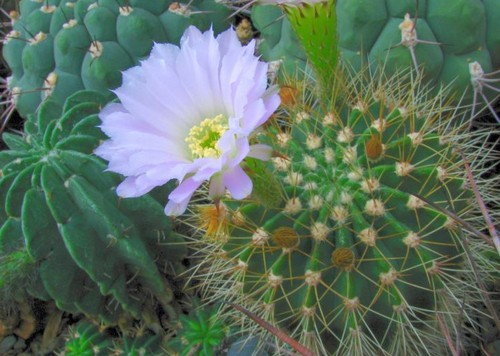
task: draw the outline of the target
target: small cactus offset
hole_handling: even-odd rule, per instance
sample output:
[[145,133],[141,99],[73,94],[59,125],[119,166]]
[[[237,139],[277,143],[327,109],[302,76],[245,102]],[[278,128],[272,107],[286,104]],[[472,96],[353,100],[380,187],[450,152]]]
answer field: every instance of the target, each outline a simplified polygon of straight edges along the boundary
[[147,356],[145,355],[159,356],[165,354],[161,346],[162,342],[162,335],[155,335],[148,332],[143,332],[134,336],[121,335],[116,336],[109,330],[100,330],[99,327],[86,320],[82,320],[73,328],[67,340],[64,349],[64,355],[69,356],[117,355],[138,356]]
[[228,336],[229,328],[225,325],[224,318],[221,314],[220,309],[220,305],[208,306],[200,306],[199,300],[195,299],[189,315],[181,315],[179,319],[179,325],[176,330],[176,334],[169,343],[172,355],[179,355],[183,356],[196,354],[202,356],[208,356],[217,355],[220,350],[225,338]]
[[4,39],[3,54],[13,73],[9,85],[18,111],[24,117],[36,110],[41,102],[48,97],[62,105],[67,97],[79,90],[85,89],[97,91],[111,99],[113,94],[108,90],[118,87],[121,83],[121,71],[138,64],[138,61],[148,55],[154,42],[167,42],[177,44],[184,30],[191,24],[203,29],[208,29],[211,25],[217,33],[229,27],[228,17],[231,13],[225,7],[210,0],[194,0],[187,4],[166,0],[72,0],[68,1],[54,0],[20,0],[20,13],[11,13],[13,28]]
[[102,354],[105,355],[112,349],[113,345],[112,337],[103,332],[101,332],[97,326],[86,320],[80,322],[74,327],[71,329],[64,347],[64,354],[68,356],[90,356]]
[[276,153],[271,165],[249,160],[246,169],[254,184],[251,196],[243,201],[223,199],[218,206],[193,207],[190,220],[202,233],[201,243],[206,254],[206,267],[200,278],[207,294],[242,305],[271,323],[287,330],[297,340],[319,354],[434,353],[446,347],[439,322],[448,318],[448,328],[461,312],[456,294],[480,299],[478,290],[471,285],[474,278],[464,250],[463,233],[456,219],[471,219],[474,205],[464,174],[461,152],[468,152],[459,143],[458,130],[452,128],[453,109],[443,107],[443,96],[427,100],[427,92],[415,83],[401,75],[392,79],[380,77],[367,86],[350,80],[343,83],[339,74],[329,103],[315,101],[303,94],[304,102],[287,108],[258,136],[260,141],[272,145]]
[[[162,206],[150,196],[134,199],[120,200],[114,191],[120,177],[105,171],[105,163],[91,153],[104,137],[98,127],[99,119],[97,114],[106,100],[99,93],[83,91],[70,96],[62,107],[50,100],[43,104],[37,115],[31,115],[25,125],[24,136],[4,133],[3,138],[10,149],[0,152],[0,251],[3,256],[12,252],[14,248],[25,248],[36,267],[36,275],[29,285],[29,292],[35,297],[45,300],[54,300],[60,309],[99,318],[104,322],[115,324],[122,318],[133,317],[140,320],[146,297],[154,295],[171,319],[177,318],[173,305],[173,285],[166,276],[183,270],[182,261],[186,254],[183,238],[172,232],[169,220],[165,218]],[[1,264],[2,274],[9,265]]]

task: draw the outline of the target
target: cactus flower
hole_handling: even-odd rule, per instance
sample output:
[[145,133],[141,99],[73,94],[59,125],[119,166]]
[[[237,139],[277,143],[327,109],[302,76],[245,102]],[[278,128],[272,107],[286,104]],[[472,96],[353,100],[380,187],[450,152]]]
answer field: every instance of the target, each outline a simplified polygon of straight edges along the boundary
[[245,46],[241,45],[233,29],[226,30],[215,38],[212,29],[202,33],[194,27],[189,27],[184,34],[179,47],[169,44],[155,44],[150,56],[139,65],[123,72],[123,85],[114,91],[121,102],[109,104],[100,113],[102,131],[111,139],[104,142],[94,153],[109,161],[108,170],[125,175],[125,179],[117,188],[117,194],[122,197],[137,197],[174,179],[180,183],[170,194],[165,210],[166,215],[180,215],[185,211],[193,194],[203,182],[209,181],[209,196],[215,199],[228,191],[234,199],[241,199],[249,195],[252,189],[252,182],[240,165],[247,156],[263,160],[270,159],[271,148],[261,144],[251,144],[249,140],[257,128],[263,124],[278,107],[280,100],[276,88],[267,88],[267,64],[260,61],[254,54],[254,40]]

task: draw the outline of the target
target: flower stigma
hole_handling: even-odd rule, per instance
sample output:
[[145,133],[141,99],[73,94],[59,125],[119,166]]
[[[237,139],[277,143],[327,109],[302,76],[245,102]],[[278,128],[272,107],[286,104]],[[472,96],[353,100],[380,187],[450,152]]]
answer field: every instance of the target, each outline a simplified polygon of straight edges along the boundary
[[206,118],[198,125],[193,126],[190,130],[185,140],[194,158],[216,158],[220,156],[221,152],[218,146],[218,142],[224,133],[229,129],[227,120],[221,113],[213,118]]

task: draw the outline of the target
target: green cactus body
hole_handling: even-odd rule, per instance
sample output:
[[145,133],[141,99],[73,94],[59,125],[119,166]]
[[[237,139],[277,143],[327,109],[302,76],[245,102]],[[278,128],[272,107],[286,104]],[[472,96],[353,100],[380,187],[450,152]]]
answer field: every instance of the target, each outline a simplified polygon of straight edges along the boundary
[[201,307],[199,301],[195,299],[193,307],[189,315],[181,315],[179,319],[179,327],[177,328],[175,337],[168,343],[172,354],[184,356],[194,354],[202,356],[209,356],[216,355],[228,333],[228,328],[225,324],[220,312],[220,305]]
[[500,43],[499,39],[500,25],[497,20],[500,10],[498,2],[486,0],[430,0],[418,2],[420,8],[416,8],[417,2],[412,0],[397,1],[391,0],[337,0],[339,43],[344,60],[358,70],[369,63],[375,67],[383,67],[386,73],[390,75],[401,69],[417,65],[422,66],[426,82],[432,85],[451,85],[452,91],[460,100],[465,91],[464,103],[472,103],[473,95],[469,63],[478,62],[486,74],[500,69]]
[[[247,171],[253,176],[254,188],[251,196],[244,201],[226,200],[219,210],[219,229],[208,229],[207,234],[214,242],[207,259],[208,265],[203,284],[219,298],[232,298],[272,323],[285,328],[296,338],[320,354],[364,354],[383,351],[398,353],[400,344],[405,337],[413,342],[414,352],[426,352],[425,331],[418,330],[435,322],[435,310],[439,308],[446,278],[451,274],[443,266],[461,266],[463,251],[456,224],[444,211],[463,217],[469,209],[471,194],[463,188],[461,160],[438,123],[446,115],[437,103],[424,102],[413,90],[395,79],[357,91],[351,83],[352,97],[346,87],[339,85],[334,105],[321,107],[311,102],[304,104],[305,110],[296,109],[278,125],[271,125],[260,140],[274,146],[276,153],[272,165],[249,161]],[[202,213],[200,226],[206,230],[210,216]],[[229,291],[226,297],[216,286]]]
[[332,88],[333,74],[337,65],[339,55],[337,41],[337,32],[335,6],[335,0],[329,0],[309,4],[305,2],[291,5],[285,5],[284,10],[307,55],[307,58],[312,62],[311,64],[315,71],[323,90],[328,92]]
[[68,98],[63,108],[49,100],[42,105],[37,115],[31,115],[25,126],[25,136],[4,133],[3,138],[10,149],[0,152],[1,221],[0,238],[2,255],[12,250],[9,246],[24,245],[32,259],[37,262],[38,277],[30,284],[30,293],[34,296],[46,300],[54,299],[61,310],[101,317],[105,322],[114,323],[125,315],[140,317],[144,297],[153,294],[171,316],[176,317],[172,306],[173,292],[170,283],[160,271],[160,264],[165,263],[172,267],[169,271],[181,271],[186,249],[182,244],[183,239],[171,231],[170,223],[164,215],[162,206],[151,196],[122,200],[116,196],[115,188],[120,179],[115,174],[103,173],[107,165],[91,153],[104,138],[97,126],[100,122],[97,114],[106,100],[104,96],[94,92],[81,91]]
[[258,47],[258,51],[262,56],[263,60],[268,61],[281,61],[285,72],[293,76],[299,75],[301,71],[305,69],[306,57],[304,51],[298,42],[297,36],[293,30],[289,21],[285,19],[281,21],[283,14],[279,8],[267,6],[256,5],[252,7],[251,18],[253,24],[260,33],[260,39]]
[[113,346],[112,338],[99,330],[95,325],[87,321],[81,321],[74,329],[66,342],[64,351],[66,355],[70,356],[91,356],[101,354],[105,354],[111,350]]
[[99,0],[43,1],[21,0],[20,5],[20,17],[13,21],[13,29],[4,40],[3,54],[12,71],[11,87],[18,110],[23,117],[36,111],[41,102],[49,96],[53,96],[53,100],[62,105],[68,96],[82,89],[98,91],[110,100],[113,96],[110,90],[121,85],[121,71],[138,64],[139,60],[148,55],[154,42],[167,42],[178,44],[181,36],[190,24],[205,30],[212,26],[216,34],[229,26],[228,17],[231,13],[224,6],[217,4],[212,0],[194,0],[190,7],[170,0],[138,0],[134,1],[118,0]]
[[[500,8],[496,0],[435,0],[419,1],[417,9],[415,0],[336,0],[336,10],[338,43],[343,63],[355,73],[370,67],[374,70],[383,70],[386,75],[390,76],[404,69],[418,66],[423,72],[424,83],[437,88],[441,85],[450,86],[450,95],[463,104],[470,104],[474,102],[474,87],[471,81],[478,75],[496,90],[489,88],[482,82],[480,88],[488,98],[494,97],[500,89],[498,82],[490,82],[499,76],[495,74],[500,68],[500,23],[496,20],[500,14]],[[277,8],[269,10],[270,6],[253,6],[252,19],[257,29],[261,31],[262,40],[259,50],[265,60],[277,60],[285,56],[296,59],[303,51],[296,35],[280,36],[280,31],[288,21]],[[288,58],[285,62],[288,73],[295,74],[296,70]],[[317,67],[312,57],[308,57],[312,64]],[[476,101],[480,94],[476,87]],[[333,27],[336,23],[332,21],[328,24]],[[480,70],[476,70],[479,64]]]
[[85,320],[83,320],[76,325],[65,344],[64,354],[68,356],[82,356],[105,355],[124,355],[131,356],[160,355],[164,354],[161,348],[162,335],[154,335],[146,333],[142,335],[134,337],[126,336],[117,337],[106,331],[100,331],[97,326]]

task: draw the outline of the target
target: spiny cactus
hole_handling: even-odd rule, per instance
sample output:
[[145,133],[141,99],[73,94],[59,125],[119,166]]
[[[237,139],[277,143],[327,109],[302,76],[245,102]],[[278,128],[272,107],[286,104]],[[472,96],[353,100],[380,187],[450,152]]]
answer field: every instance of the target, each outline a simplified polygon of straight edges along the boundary
[[181,315],[179,319],[179,326],[176,330],[176,336],[168,343],[171,349],[173,354],[182,356],[196,354],[202,356],[207,356],[216,355],[224,340],[228,336],[229,328],[224,324],[224,319],[220,314],[220,305],[210,306],[200,306],[200,301],[195,298],[191,312],[187,315]]
[[86,320],[82,320],[71,331],[64,348],[64,355],[71,356],[115,355],[140,356],[153,355],[164,355],[161,345],[162,341],[161,335],[154,335],[147,332],[132,337],[124,335],[118,336],[114,335],[108,330],[100,330],[99,327]]
[[[455,331],[454,319],[458,319],[465,292],[469,301],[478,297],[478,293],[464,240],[468,239],[455,218],[472,219],[473,200],[464,177],[463,155],[468,154],[454,128],[453,109],[445,109],[443,96],[428,100],[426,91],[417,83],[401,75],[390,80],[382,76],[366,87],[352,80],[342,82],[339,74],[329,102],[309,98],[306,89],[303,102],[286,110],[257,139],[272,145],[276,153],[272,165],[249,161],[247,169],[254,183],[252,195],[244,202],[226,199],[218,206],[194,206],[189,221],[201,231],[201,243],[206,256],[206,267],[200,278],[207,294],[215,300],[231,300],[246,307],[272,323],[288,330],[294,337],[318,354],[435,354],[436,350],[446,348],[440,322],[444,322],[452,335]],[[411,84],[402,84],[406,78]]]
[[106,100],[99,93],[83,91],[70,96],[63,107],[49,100],[42,105],[37,115],[31,115],[25,125],[24,136],[4,133],[3,138],[10,149],[0,152],[0,251],[3,256],[12,252],[12,246],[25,245],[30,257],[37,263],[37,279],[31,282],[29,292],[41,300],[54,300],[60,309],[101,318],[106,323],[116,323],[119,319],[130,316],[140,319],[145,297],[153,294],[171,318],[177,317],[173,305],[173,286],[166,276],[183,270],[182,261],[187,252],[180,236],[172,232],[169,220],[165,218],[162,206],[150,196],[134,199],[120,200],[114,192],[119,179],[116,175],[103,172],[107,165],[91,153],[104,137],[98,127],[99,119],[97,114]]
[[493,83],[494,91],[484,85],[484,72],[493,74],[500,69],[500,25],[497,20],[500,13],[500,8],[496,0],[435,0],[421,1],[407,0],[403,1],[381,0],[377,1],[355,0],[337,0],[337,8],[340,45],[344,59],[359,70],[361,63],[371,63],[374,67],[383,66],[387,74],[393,73],[402,67],[415,66],[422,66],[426,81],[432,85],[451,85],[453,93],[460,99],[463,94],[465,103],[472,103],[480,94],[493,94],[500,91],[499,85]]
[[[0,243],[0,313],[4,310],[8,310],[14,306],[13,301],[26,294],[26,289],[30,284],[35,274],[36,268],[35,262],[29,254],[26,248],[21,247],[14,250],[6,249],[2,240]],[[20,244],[23,242],[19,240]]]
[[304,51],[298,42],[297,36],[293,30],[288,20],[285,19],[281,20],[284,15],[279,8],[270,6],[259,6],[252,6],[251,13],[251,19],[254,26],[260,33],[260,38],[258,46],[258,53],[261,54],[263,60],[268,61],[281,61],[282,71],[294,76],[305,70],[306,58]]
[[87,321],[81,321],[76,327],[72,328],[70,335],[69,335],[64,348],[65,355],[74,355],[91,356],[100,354],[104,354],[110,350],[113,345],[112,338],[104,333],[99,331],[98,327]]
[[216,33],[229,27],[227,19],[230,13],[224,6],[217,4],[212,0],[197,0],[189,2],[190,6],[170,0],[73,0],[69,1],[53,0],[21,0],[19,13],[12,13],[13,30],[5,36],[3,54],[12,71],[12,77],[9,85],[14,97],[18,111],[25,117],[36,110],[41,102],[49,96],[61,105],[67,97],[78,90],[87,89],[97,91],[111,99],[112,93],[108,90],[118,87],[121,82],[121,71],[138,64],[139,60],[148,55],[154,42],[167,42],[177,44],[184,30],[191,24],[203,29],[208,29],[211,25]]
[[[489,103],[500,91],[498,72],[500,68],[500,25],[497,20],[500,15],[500,8],[496,0],[429,0],[425,1],[405,0],[336,0],[336,8],[339,48],[342,55],[342,61],[356,73],[368,66],[373,70],[382,69],[389,76],[405,68],[416,67],[421,69],[427,84],[437,87],[442,84],[450,87],[450,95],[463,104],[475,104],[484,99]],[[261,32],[263,40],[259,48],[265,60],[278,60],[285,52],[281,48],[287,49],[285,63],[290,67],[289,59],[302,52],[296,36],[280,37],[279,28],[286,28],[287,19],[280,20],[284,16],[276,9],[268,10],[269,6],[258,6],[252,8],[252,19]],[[305,0],[302,4],[285,5],[285,9],[297,6],[306,9],[310,7]],[[335,26],[335,22],[331,20],[331,26]]]

